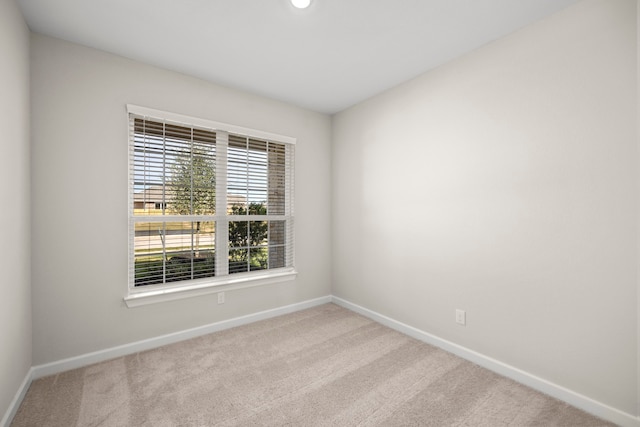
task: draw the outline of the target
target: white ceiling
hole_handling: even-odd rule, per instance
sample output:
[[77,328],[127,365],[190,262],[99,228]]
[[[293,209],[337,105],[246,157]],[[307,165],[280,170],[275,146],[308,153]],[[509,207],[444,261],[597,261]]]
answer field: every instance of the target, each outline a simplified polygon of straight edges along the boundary
[[580,0],[313,0],[309,9],[297,10],[286,0],[17,0],[31,30],[204,79],[219,84],[252,92],[324,113],[335,113],[572,4]]

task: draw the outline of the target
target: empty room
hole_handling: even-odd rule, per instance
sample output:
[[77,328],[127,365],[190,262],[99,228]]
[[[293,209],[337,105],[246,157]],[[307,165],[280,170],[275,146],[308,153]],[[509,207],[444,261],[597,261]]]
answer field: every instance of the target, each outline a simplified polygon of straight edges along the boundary
[[636,0],[95,0],[0,0],[0,220],[3,232],[0,259],[0,426],[233,426],[237,425],[364,426],[640,426],[640,285],[639,6]]

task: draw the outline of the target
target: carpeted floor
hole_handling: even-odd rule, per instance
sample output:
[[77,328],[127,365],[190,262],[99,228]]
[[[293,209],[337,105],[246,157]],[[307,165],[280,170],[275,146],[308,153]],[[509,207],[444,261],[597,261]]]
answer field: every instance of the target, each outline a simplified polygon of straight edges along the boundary
[[33,382],[13,422],[12,427],[29,426],[284,426],[608,426],[612,425],[565,404],[436,348],[406,336],[333,304],[327,305],[247,325],[37,380]]

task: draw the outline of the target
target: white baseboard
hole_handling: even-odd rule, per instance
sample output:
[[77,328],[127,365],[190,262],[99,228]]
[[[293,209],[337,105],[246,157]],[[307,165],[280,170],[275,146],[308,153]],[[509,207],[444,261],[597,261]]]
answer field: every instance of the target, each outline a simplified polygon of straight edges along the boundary
[[247,315],[161,336],[94,352],[33,367],[33,379],[39,378],[73,369],[151,349],[227,329],[306,309],[331,302],[331,296],[323,297]]
[[0,427],[9,427],[14,417],[18,410],[20,405],[24,398],[31,384],[33,378],[33,374],[34,368],[30,368],[25,377],[8,408],[2,419],[0,421]]
[[474,351],[395,320],[383,315],[340,298],[332,296],[331,301],[336,304],[367,317],[375,321],[414,338],[440,348],[483,367],[569,404],[601,418],[624,427],[640,427],[640,417],[634,416],[548,381],[509,365]]

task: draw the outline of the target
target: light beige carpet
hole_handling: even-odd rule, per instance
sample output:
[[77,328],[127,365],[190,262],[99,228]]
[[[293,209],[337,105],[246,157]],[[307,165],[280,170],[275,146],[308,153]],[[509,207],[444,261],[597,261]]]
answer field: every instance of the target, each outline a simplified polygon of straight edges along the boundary
[[606,426],[612,425],[565,404],[436,348],[406,336],[333,304],[326,305],[271,319],[40,379],[33,382],[13,422],[12,426],[270,426]]

